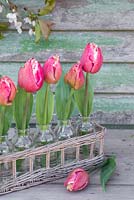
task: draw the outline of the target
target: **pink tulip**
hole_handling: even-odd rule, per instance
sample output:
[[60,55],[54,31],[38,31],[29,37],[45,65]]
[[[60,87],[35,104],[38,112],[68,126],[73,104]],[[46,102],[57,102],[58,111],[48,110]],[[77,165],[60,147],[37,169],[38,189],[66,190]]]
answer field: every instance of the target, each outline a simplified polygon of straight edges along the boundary
[[84,79],[84,74],[79,64],[79,63],[75,64],[74,64],[70,70],[66,73],[64,78],[65,82],[69,84],[70,86],[76,90],[80,89],[84,84],[85,78]]
[[11,105],[15,97],[16,93],[17,90],[15,85],[14,83],[9,77],[5,76],[1,78],[0,79],[0,105],[6,106]]
[[64,186],[68,188],[66,189],[69,191],[76,191],[84,189],[89,183],[89,177],[88,173],[81,168],[76,168],[78,169],[74,169],[68,176],[65,182],[64,181]]
[[88,43],[85,48],[81,58],[80,61],[80,63],[84,71],[89,73],[93,74],[99,71],[102,65],[103,59],[102,53],[101,50],[96,44],[92,43]]
[[41,65],[36,59],[32,58],[30,59],[25,63],[24,67],[21,67],[18,74],[18,83],[20,87],[24,89],[28,92],[35,92],[39,90],[42,86],[44,81],[44,76],[43,67],[42,69]]
[[44,67],[44,79],[47,83],[52,84],[53,84],[57,83],[61,76],[62,72],[62,68],[60,63],[59,56],[55,55],[57,56],[53,56],[49,57],[47,61],[45,62]]

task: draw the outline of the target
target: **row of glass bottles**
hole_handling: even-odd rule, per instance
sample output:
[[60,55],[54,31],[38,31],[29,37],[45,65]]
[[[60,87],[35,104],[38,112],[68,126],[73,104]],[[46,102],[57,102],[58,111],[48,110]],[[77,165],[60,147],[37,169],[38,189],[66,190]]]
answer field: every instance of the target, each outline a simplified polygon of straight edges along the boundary
[[[61,121],[51,126],[46,126],[48,127],[43,126],[42,131],[41,128],[38,124],[37,127],[31,127],[28,129],[23,131],[12,128],[10,130],[7,137],[1,137],[0,140],[0,153],[1,155],[6,154],[13,151],[19,151],[30,148],[34,148],[49,143],[55,142],[59,140],[63,140],[72,137],[79,135],[82,135],[93,131],[93,126],[91,122],[90,123],[88,119],[84,119],[76,118],[76,119],[65,121]],[[0,164],[0,172],[1,176],[0,181],[1,183],[6,182],[12,178],[12,167],[11,163],[4,163]],[[23,160],[18,160],[16,163],[16,168],[18,171],[19,176],[27,171],[29,161],[27,159]],[[45,158],[42,154],[41,156],[35,157],[34,160],[34,166],[35,170],[45,166]],[[60,152],[53,152],[53,155],[51,155],[51,167],[55,166],[60,163]],[[67,149],[66,156],[66,161],[69,162],[74,160],[75,158],[75,149],[71,148]]]
[[0,139],[0,154],[5,154],[9,152],[20,151],[30,148],[38,147],[39,146],[54,142],[61,140],[67,139],[73,137],[86,134],[94,131],[93,128],[92,122],[87,118],[74,118],[73,120],[69,120],[59,121],[57,123],[53,123],[53,125],[38,125],[37,123],[36,127],[29,127],[29,128],[25,130],[21,130],[14,128],[10,128],[7,136],[1,136]]
[[73,120],[69,120],[59,121],[57,123],[53,123],[53,125],[36,125],[36,127],[29,127],[29,128],[25,130],[21,130],[14,128],[10,128],[7,136],[1,136],[0,139],[0,154],[5,154],[9,152],[20,151],[30,148],[38,147],[39,146],[54,142],[61,140],[67,139],[73,137],[86,134],[94,131],[93,129],[93,125],[89,118],[74,118]]

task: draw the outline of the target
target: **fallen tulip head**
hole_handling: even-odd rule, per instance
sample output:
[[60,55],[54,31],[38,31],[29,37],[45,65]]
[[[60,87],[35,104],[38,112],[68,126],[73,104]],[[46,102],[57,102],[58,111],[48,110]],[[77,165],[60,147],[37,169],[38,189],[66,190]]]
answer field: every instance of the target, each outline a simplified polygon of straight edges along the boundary
[[65,182],[64,181],[64,186],[66,187],[68,191],[78,191],[84,189],[89,183],[89,177],[88,173],[81,168],[77,168],[73,170],[68,176]]

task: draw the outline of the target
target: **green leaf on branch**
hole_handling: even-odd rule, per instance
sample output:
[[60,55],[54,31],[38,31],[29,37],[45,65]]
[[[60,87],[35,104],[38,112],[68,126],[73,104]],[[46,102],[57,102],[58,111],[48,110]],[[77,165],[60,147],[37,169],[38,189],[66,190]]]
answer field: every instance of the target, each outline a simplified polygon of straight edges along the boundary
[[54,0],[45,0],[45,4],[46,6],[39,10],[38,13],[39,16],[43,16],[50,13],[50,11],[51,13],[54,8],[56,3],[56,1]]
[[75,105],[73,95],[71,93],[71,89],[69,85],[64,82],[64,78],[62,77],[59,82],[57,86],[55,94],[56,106],[56,112],[59,120],[64,120],[69,119],[72,114]]
[[112,175],[116,168],[116,162],[114,157],[111,157],[107,159],[105,163],[102,167],[101,169],[100,180],[103,190],[106,191],[106,185],[108,181]]
[[33,95],[32,93],[28,93],[23,89],[18,86],[18,93],[17,91],[14,103],[14,116],[17,128],[23,130],[27,128],[28,128],[29,123],[32,112],[33,102]]
[[49,85],[50,84],[44,83],[43,87],[39,90],[36,96],[36,118],[39,125],[47,125],[51,122],[53,114],[54,108],[54,96],[50,89]]
[[39,20],[40,29],[43,36],[46,40],[47,40],[49,36],[51,31],[51,26],[54,24],[52,22],[44,20]]
[[[85,113],[84,112],[85,96],[84,97],[85,93],[85,85],[80,89],[75,91],[74,95],[75,99],[78,109],[82,116],[84,116]],[[87,116],[89,116],[90,112],[91,114],[93,104],[93,100],[94,94],[93,89],[89,80],[88,92],[88,96],[87,107]]]
[[39,22],[40,21],[36,21],[35,28],[35,42],[38,43],[40,41],[41,37],[41,28]]

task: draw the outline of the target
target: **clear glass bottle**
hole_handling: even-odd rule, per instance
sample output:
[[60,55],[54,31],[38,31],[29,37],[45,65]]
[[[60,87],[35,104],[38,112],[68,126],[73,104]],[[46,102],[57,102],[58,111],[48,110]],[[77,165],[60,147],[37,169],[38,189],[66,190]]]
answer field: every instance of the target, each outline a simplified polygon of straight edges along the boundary
[[78,131],[79,131],[79,135],[84,135],[89,133],[93,133],[95,131],[94,128],[94,124],[91,119],[90,117],[86,117],[82,116],[81,119],[81,124]]
[[29,137],[30,128],[24,129],[25,130],[19,129],[16,128],[16,132],[18,139],[15,145],[16,149],[20,151],[30,148],[32,146],[32,142]]
[[[8,182],[12,177],[12,166],[11,162],[6,162],[4,163],[0,163],[0,187],[2,187],[2,185]],[[9,153],[9,149],[6,141],[7,137],[8,136],[0,136],[0,156],[3,156],[8,154]]]
[[65,139],[73,137],[73,131],[72,126],[70,120],[59,120],[58,122],[58,126],[57,124],[58,128],[57,133],[59,140]]
[[54,139],[53,138],[53,133],[51,127],[51,125],[41,125],[37,124],[37,130],[36,139],[37,143],[39,143],[41,145],[45,144],[52,143]]

